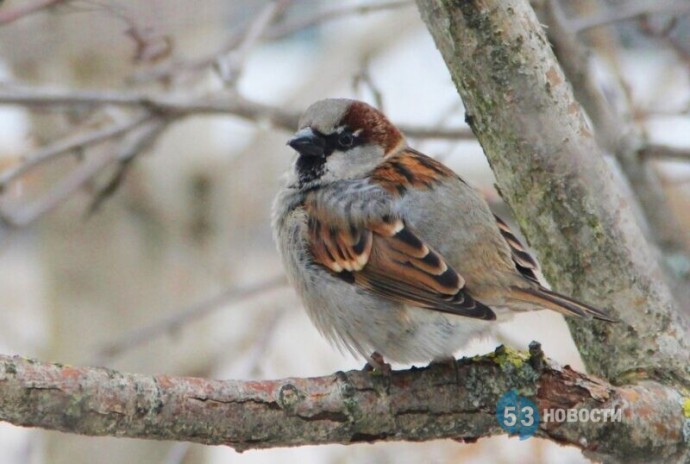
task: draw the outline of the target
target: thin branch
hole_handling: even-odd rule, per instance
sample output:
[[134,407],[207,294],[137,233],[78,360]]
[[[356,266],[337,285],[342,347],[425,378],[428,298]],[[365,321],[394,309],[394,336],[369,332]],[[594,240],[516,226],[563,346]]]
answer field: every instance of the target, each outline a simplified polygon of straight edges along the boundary
[[[462,110],[464,113],[464,108],[461,101],[456,101],[449,104],[446,109],[442,111],[434,121],[433,124],[436,127],[443,127],[447,125],[448,120]],[[444,162],[452,156],[455,150],[452,148],[436,156],[437,159]],[[472,132],[472,138],[468,138],[465,140],[472,140],[477,142],[476,137]],[[468,132],[472,131],[467,125]],[[421,150],[420,146],[416,147]],[[423,140],[420,145],[424,143]]]
[[[128,169],[130,159],[156,140],[172,121],[187,116],[199,114],[224,114],[237,116],[256,122],[267,121],[277,127],[290,131],[297,127],[298,113],[285,110],[244,99],[239,96],[225,97],[215,96],[197,100],[148,95],[139,93],[110,91],[41,89],[19,87],[9,90],[0,90],[0,105],[19,105],[30,108],[110,105],[135,108],[145,113],[123,123],[92,132],[68,137],[53,143],[28,156],[24,161],[0,173],[0,191],[13,181],[40,165],[72,151],[90,146],[108,139],[134,131],[147,121],[153,124],[149,135],[137,139],[134,148],[125,146],[117,157],[121,162],[120,167],[109,183],[97,195],[88,211],[93,211],[118,188]],[[80,166],[68,178],[64,179],[43,198],[15,212],[0,212],[0,221],[12,227],[24,227],[53,209],[95,176],[112,161],[109,157],[102,157],[97,160]],[[474,136],[468,128],[452,129],[440,129],[401,126],[402,130],[410,137],[459,140],[464,139],[472,140]]]
[[[664,179],[664,181],[665,185],[674,186],[678,186],[690,183],[690,176],[686,176],[684,177],[669,179]],[[690,272],[687,273],[687,275],[690,276]]]
[[337,6],[325,11],[314,14],[314,16],[298,18],[289,23],[279,24],[269,30],[266,37],[271,40],[281,39],[300,31],[316,26],[325,22],[342,19],[348,16],[355,15],[363,15],[402,8],[415,6],[413,2],[409,0],[396,0],[392,1],[368,4]]
[[240,77],[245,62],[249,54],[256,46],[265,34],[266,30],[274,21],[290,4],[292,0],[274,0],[263,8],[259,12],[246,28],[241,38],[231,52],[217,58],[215,63],[223,80],[227,86],[234,87]]
[[690,148],[682,148],[672,147],[665,145],[649,144],[639,152],[640,156],[644,159],[667,160],[690,161]]
[[276,338],[275,333],[280,324],[288,312],[286,307],[282,307],[270,313],[268,322],[260,329],[258,337],[254,337],[253,341],[242,360],[244,365],[244,369],[249,377],[254,378],[258,377],[264,364],[265,356],[266,353],[272,345]]
[[[307,17],[300,17],[290,22],[277,24],[267,29],[263,36],[266,40],[273,41],[280,39],[325,22],[344,18],[353,15],[361,15],[390,10],[413,5],[410,0],[396,0],[369,5],[356,5],[338,6],[323,12],[319,12]],[[220,49],[210,54],[187,61],[176,61],[165,63],[135,74],[131,79],[136,82],[165,79],[173,77],[183,70],[199,71],[208,68],[217,62],[219,58],[231,53],[239,44],[246,33],[246,27],[231,36]]]
[[[10,90],[0,90],[0,104],[10,104],[33,108],[40,108],[60,106],[80,106],[112,105],[126,107],[141,108],[170,117],[179,117],[197,114],[223,114],[236,116],[256,122],[267,121],[276,127],[292,132],[297,128],[299,113],[256,102],[237,96],[217,95],[196,99],[149,95],[145,93],[92,90],[66,90],[20,87]],[[469,128],[459,128],[439,129],[400,125],[401,130],[410,137],[444,139],[475,139]]]
[[[168,97],[150,97],[142,93],[101,90],[85,90],[38,88],[19,86],[0,89],[0,103],[7,105],[13,104],[31,108],[41,108],[55,106],[95,106],[107,104],[125,106],[150,106],[154,109],[165,111],[168,100],[175,108],[175,99]],[[183,104],[179,101],[178,105]]]
[[79,166],[72,171],[69,176],[63,179],[56,185],[45,195],[40,199],[28,205],[22,207],[17,211],[4,211],[0,212],[0,216],[5,224],[15,228],[21,228],[29,225],[45,214],[54,209],[73,194],[79,190],[92,178],[117,159],[117,154],[112,150],[108,150],[105,155],[89,157],[86,161],[81,162]]
[[398,126],[406,136],[413,138],[426,139],[451,140],[465,140],[476,141],[476,136],[469,127],[453,128],[438,128],[438,129],[404,125],[400,124]]
[[11,90],[0,90],[0,104],[19,105],[30,108],[40,108],[66,106],[87,106],[110,105],[126,107],[141,108],[170,117],[176,117],[194,114],[231,114],[256,121],[267,120],[279,127],[295,130],[299,114],[290,113],[283,110],[247,100],[237,96],[215,96],[196,99],[148,95],[143,93],[95,90],[66,90],[18,87]]
[[0,418],[13,424],[87,435],[183,441],[230,446],[237,450],[333,443],[347,444],[405,440],[420,441],[444,438],[472,442],[480,438],[504,433],[495,416],[498,398],[512,389],[532,400],[545,419],[544,410],[574,410],[580,414],[598,409],[620,414],[620,421],[541,422],[535,435],[583,449],[589,457],[624,462],[645,455],[666,462],[687,462],[690,449],[684,440],[682,396],[675,390],[650,382],[642,386],[618,387],[548,362],[538,348],[529,355],[500,348],[489,355],[380,375],[359,371],[340,372],[326,377],[254,381],[226,381],[120,373],[109,369],[66,366],[0,355]]
[[107,344],[99,350],[97,359],[101,362],[115,357],[127,350],[135,348],[163,335],[173,333],[190,322],[206,316],[228,304],[235,303],[267,292],[285,286],[287,282],[284,276],[279,276],[259,283],[244,287],[236,287],[230,288],[213,297],[177,312],[161,320],[135,330]]
[[74,151],[74,150],[86,148],[90,146],[121,135],[141,125],[147,120],[151,118],[150,114],[146,114],[117,124],[90,132],[71,135],[40,148],[32,154],[26,156],[24,160],[16,165],[7,169],[0,173],[0,192],[4,189],[13,181],[28,171],[42,164]]
[[176,443],[172,446],[168,452],[166,457],[163,462],[166,464],[183,464],[186,460],[189,453],[191,449],[192,443],[188,442],[182,442],[180,443]]
[[385,109],[383,103],[383,93],[373,80],[369,70],[369,65],[368,60],[364,60],[358,73],[353,77],[352,84],[353,89],[356,93],[360,90],[364,91],[369,90],[374,100],[375,107],[385,113]]
[[[151,63],[169,56],[173,49],[173,43],[170,37],[162,33],[158,27],[142,24],[141,19],[131,8],[126,5],[112,1],[107,0],[103,1],[91,0],[88,4],[99,7],[94,10],[97,11],[100,9],[112,18],[115,18],[123,22],[127,28],[124,34],[133,41],[135,48],[134,61],[138,62]],[[163,16],[159,14],[159,18]]]
[[[23,206],[16,211],[9,212],[5,211],[0,212],[0,216],[5,224],[17,228],[26,227],[61,204],[68,198],[81,189],[89,181],[113,162],[133,156],[137,152],[146,148],[149,142],[147,138],[132,137],[131,141],[126,141],[119,149],[107,150],[105,155],[87,157],[86,161],[81,162],[67,177],[61,180],[46,194],[29,205]],[[154,130],[162,124],[167,124],[162,120],[149,121],[149,126],[143,126],[142,131]]]
[[690,13],[690,4],[685,0],[647,1],[629,1],[616,4],[615,8],[610,8],[601,14],[595,15],[588,17],[568,20],[568,29],[577,34],[598,27],[603,26],[622,21],[636,19],[651,14],[664,14],[682,15]]
[[[673,32],[678,27],[678,17],[671,17],[662,28],[655,28],[646,16],[639,19],[639,29],[642,33],[651,38],[660,42],[674,52],[680,61],[686,68],[690,70],[690,53],[686,48],[685,40],[680,40],[674,36]],[[690,12],[690,3],[687,10]]]
[[115,193],[124,180],[136,156],[149,150],[166,130],[172,120],[159,118],[151,121],[151,123],[142,127],[131,139],[128,143],[121,147],[118,157],[119,165],[117,170],[110,180],[97,192],[88,209],[87,215],[91,215],[109,198]]
[[6,25],[38,12],[47,8],[55,6],[69,0],[38,0],[31,3],[26,3],[14,9],[4,9],[0,8],[0,26]]

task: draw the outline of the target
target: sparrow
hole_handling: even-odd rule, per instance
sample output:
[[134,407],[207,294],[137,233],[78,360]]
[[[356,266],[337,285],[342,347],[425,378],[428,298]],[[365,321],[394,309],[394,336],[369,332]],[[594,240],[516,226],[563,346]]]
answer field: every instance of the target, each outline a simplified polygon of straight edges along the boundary
[[271,212],[274,235],[289,281],[301,298],[312,322],[333,345],[366,358],[371,366],[381,365],[381,359],[405,364],[447,360],[472,339],[491,331],[497,322],[507,321],[514,312],[550,309],[565,314],[613,321],[604,311],[548,289],[541,282],[538,265],[504,221],[493,214],[483,196],[442,163],[409,147],[403,134],[381,112],[364,102],[346,99],[325,99],[312,104],[300,119],[299,129],[287,144],[298,153],[284,186],[277,195]]

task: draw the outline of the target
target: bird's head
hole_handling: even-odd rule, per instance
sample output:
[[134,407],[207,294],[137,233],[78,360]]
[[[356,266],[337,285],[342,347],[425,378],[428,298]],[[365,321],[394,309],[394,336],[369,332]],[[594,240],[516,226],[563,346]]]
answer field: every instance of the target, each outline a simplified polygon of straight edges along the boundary
[[381,112],[369,105],[360,101],[345,99],[325,99],[312,104],[300,119],[299,129],[288,143],[299,155],[294,166],[297,187],[306,189],[340,180],[357,178],[364,176],[386,157],[399,151],[405,146],[405,140],[402,134]]

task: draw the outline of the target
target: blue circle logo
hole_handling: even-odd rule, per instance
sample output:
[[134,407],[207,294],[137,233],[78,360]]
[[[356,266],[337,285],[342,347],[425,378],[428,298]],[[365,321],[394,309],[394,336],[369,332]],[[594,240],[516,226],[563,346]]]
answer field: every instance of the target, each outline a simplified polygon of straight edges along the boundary
[[540,418],[539,412],[536,407],[535,403],[529,399],[518,395],[517,390],[511,390],[503,395],[498,401],[496,411],[496,415],[499,425],[507,432],[512,435],[518,435],[522,441],[535,434],[539,424]]

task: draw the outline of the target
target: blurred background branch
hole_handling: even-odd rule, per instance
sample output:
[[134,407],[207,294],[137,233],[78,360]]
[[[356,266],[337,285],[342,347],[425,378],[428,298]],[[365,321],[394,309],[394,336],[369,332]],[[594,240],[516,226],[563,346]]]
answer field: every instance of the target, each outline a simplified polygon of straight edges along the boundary
[[[237,95],[229,96],[215,95],[192,100],[112,91],[60,90],[19,88],[0,92],[0,105],[17,105],[29,108],[39,108],[68,106],[77,107],[90,107],[106,105],[139,109],[144,113],[128,121],[78,135],[71,135],[55,141],[24,157],[24,161],[0,172],[0,191],[7,188],[9,184],[42,164],[71,152],[82,150],[107,139],[121,136],[147,123],[152,127],[146,134],[135,136],[140,141],[109,160],[120,160],[121,168],[146,149],[176,120],[183,117],[205,114],[216,114],[237,116],[255,122],[266,122],[285,131],[292,131],[297,126],[298,114],[245,99]],[[110,164],[110,162],[97,163],[88,170],[88,174],[75,175],[59,187],[42,202],[18,213],[0,212],[0,217],[9,225],[16,227],[26,226],[57,206]],[[401,125],[401,129],[410,137],[428,139],[473,140],[474,136],[468,128],[450,129]],[[112,195],[119,186],[119,181],[110,184],[106,190]],[[100,195],[94,201],[93,205],[100,205],[108,196]],[[234,71],[227,70],[228,75],[239,73],[239,67],[233,65]]]
[[205,316],[212,312],[225,307],[227,304],[240,302],[245,299],[258,295],[262,295],[272,290],[286,286],[287,282],[284,275],[243,288],[231,288],[214,297],[172,314],[164,320],[160,321],[148,326],[138,328],[130,333],[125,335],[119,339],[106,343],[97,355],[95,364],[101,364],[119,355],[124,351],[133,349],[143,344],[147,343],[160,336],[177,331],[190,322]]
[[56,6],[62,3],[68,2],[70,0],[37,0],[35,1],[29,1],[18,7],[10,9],[3,9],[0,13],[0,26],[6,25],[30,15],[34,14],[48,8]]

